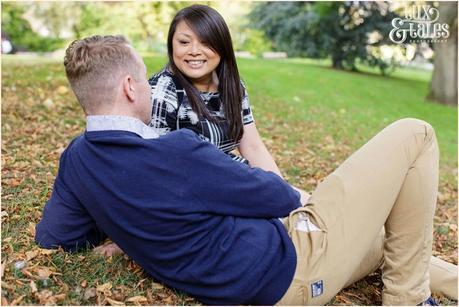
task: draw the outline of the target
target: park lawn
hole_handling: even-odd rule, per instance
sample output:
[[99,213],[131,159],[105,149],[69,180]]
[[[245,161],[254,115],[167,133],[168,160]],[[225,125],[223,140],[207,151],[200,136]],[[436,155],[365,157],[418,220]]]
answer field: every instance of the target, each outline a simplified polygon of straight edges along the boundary
[[[50,194],[57,170],[59,155],[72,138],[84,130],[84,116],[68,86],[62,64],[51,61],[27,60],[4,56],[2,66],[2,273],[2,303],[33,304],[55,303],[73,305],[114,304],[194,305],[198,302],[184,294],[163,286],[147,276],[137,265],[124,256],[116,256],[106,259],[95,255],[89,250],[74,254],[39,249],[33,241],[34,227],[39,220],[43,206]],[[434,254],[457,264],[457,109],[425,101],[429,77],[426,72],[398,71],[388,78],[369,72],[362,74],[337,71],[314,61],[299,59],[277,60],[238,59],[240,71],[248,89],[257,125],[267,146],[275,158],[288,181],[310,191],[349,155],[384,126],[399,118],[414,117],[429,121],[435,127],[441,150],[441,178],[435,222]],[[381,303],[381,285],[379,272],[338,293],[331,305],[377,305]],[[149,74],[160,69],[165,61],[165,57],[146,57]],[[456,305],[456,302],[437,296],[443,305]],[[15,269],[21,261],[26,261],[24,269]]]

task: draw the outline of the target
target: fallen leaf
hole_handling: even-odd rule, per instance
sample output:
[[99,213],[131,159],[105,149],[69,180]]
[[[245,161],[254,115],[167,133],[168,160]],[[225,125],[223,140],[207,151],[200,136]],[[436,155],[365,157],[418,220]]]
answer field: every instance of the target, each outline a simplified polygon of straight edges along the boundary
[[15,268],[15,269],[19,270],[24,268],[27,264],[27,262],[22,260],[20,261],[15,262],[14,266]]
[[54,103],[52,99],[50,98],[47,99],[42,103],[46,106],[44,107],[51,108],[54,106]]
[[84,280],[80,283],[81,287],[86,288],[87,286],[87,282],[88,281]]
[[6,266],[6,259],[1,263],[0,268],[0,279],[2,279]]
[[4,298],[3,294],[1,297],[1,304],[2,306],[6,306],[10,305],[8,301],[7,302],[6,298]]
[[164,286],[158,283],[152,282],[151,285],[152,288],[156,290],[160,290],[164,288]]
[[132,297],[127,299],[126,302],[131,302],[135,304],[147,303],[148,301],[146,297],[142,296],[134,296]]
[[46,249],[39,249],[41,254],[44,255],[50,255],[56,252],[56,250]]
[[7,289],[11,291],[14,291],[15,289],[14,287],[10,285],[3,281],[1,281],[1,288],[3,289]]
[[102,293],[106,296],[110,296],[111,294],[111,293],[110,289],[112,288],[112,284],[109,282],[102,285],[96,287],[97,292],[101,292]]
[[42,268],[38,268],[34,271],[36,271],[40,279],[44,280],[45,279],[49,278],[50,275],[54,273],[48,268],[46,267],[40,267]]
[[36,285],[34,281],[32,279],[30,283],[30,288],[32,293],[36,293],[38,290]]
[[151,289],[147,289],[146,292],[147,297],[148,301],[149,304],[153,304],[154,300],[153,298],[152,291]]
[[67,294],[66,293],[62,293],[60,294],[59,294],[52,296],[52,299],[57,302],[64,300],[67,296]]
[[84,295],[83,296],[84,300],[90,300],[88,299],[92,298],[96,296],[96,289],[92,287],[90,288],[89,288],[84,291]]
[[54,302],[53,298],[52,300],[51,298],[53,294],[52,291],[46,289],[41,291],[40,292],[35,294],[36,299],[39,300],[39,304],[42,305],[46,305],[55,303]]
[[32,279],[34,279],[37,277],[35,276],[26,268],[25,268],[21,270],[22,274]]
[[62,86],[62,85],[58,87],[57,92],[62,95],[66,94],[68,92],[68,88],[66,86]]
[[105,297],[105,299],[110,305],[114,306],[118,306],[125,305],[124,302],[119,301],[112,299],[108,297]]
[[12,306],[19,305],[19,304],[23,299],[25,296],[26,295],[23,295],[13,300],[11,303]]
[[28,226],[28,232],[31,237],[35,237],[35,225],[36,227],[35,223],[30,222]]
[[33,251],[28,251],[24,254],[26,254],[26,260],[29,261],[36,257],[39,253],[39,251],[37,250],[31,250]]

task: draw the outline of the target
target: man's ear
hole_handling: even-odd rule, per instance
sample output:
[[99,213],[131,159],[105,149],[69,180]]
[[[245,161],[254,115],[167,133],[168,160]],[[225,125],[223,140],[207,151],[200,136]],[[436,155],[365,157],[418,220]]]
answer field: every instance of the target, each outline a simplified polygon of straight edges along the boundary
[[135,92],[134,81],[132,77],[133,76],[127,75],[123,80],[123,90],[126,96],[130,101],[134,101],[135,99]]

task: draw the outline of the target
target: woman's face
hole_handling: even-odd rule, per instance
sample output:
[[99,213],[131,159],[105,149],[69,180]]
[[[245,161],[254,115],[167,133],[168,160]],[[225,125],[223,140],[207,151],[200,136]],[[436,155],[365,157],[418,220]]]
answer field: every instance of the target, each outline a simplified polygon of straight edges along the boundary
[[187,76],[194,85],[201,83],[211,82],[212,78],[212,73],[220,63],[221,57],[206,44],[206,42],[202,42],[192,29],[187,25],[185,21],[180,21],[177,25],[176,30],[173,36],[173,60],[178,69],[186,76]]

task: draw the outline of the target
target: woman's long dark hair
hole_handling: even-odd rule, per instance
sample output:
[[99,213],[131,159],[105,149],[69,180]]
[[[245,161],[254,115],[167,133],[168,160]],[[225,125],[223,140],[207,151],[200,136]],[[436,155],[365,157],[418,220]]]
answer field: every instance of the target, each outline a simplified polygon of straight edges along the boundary
[[218,90],[223,106],[225,117],[229,122],[229,134],[232,139],[239,141],[243,134],[242,115],[242,106],[243,90],[240,81],[240,79],[229,30],[222,16],[215,10],[207,6],[201,5],[193,5],[180,10],[175,16],[170,25],[167,42],[168,49],[169,65],[174,74],[185,90],[192,108],[199,115],[215,123],[215,120],[206,107],[200,97],[199,92],[191,83],[186,76],[182,74],[173,61],[173,36],[176,30],[177,24],[182,21],[186,22],[201,40],[207,43],[211,49],[219,55],[221,59],[216,71],[219,81]]

